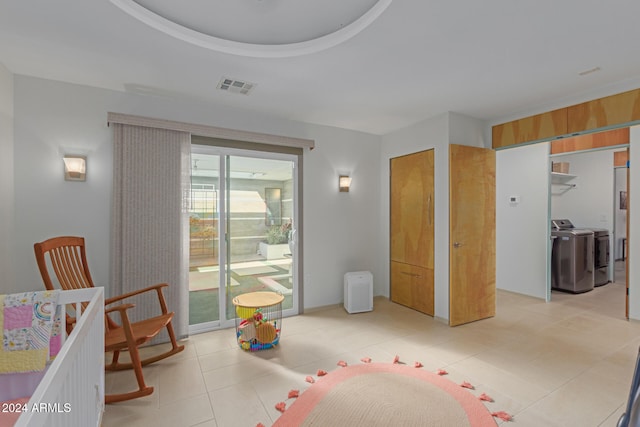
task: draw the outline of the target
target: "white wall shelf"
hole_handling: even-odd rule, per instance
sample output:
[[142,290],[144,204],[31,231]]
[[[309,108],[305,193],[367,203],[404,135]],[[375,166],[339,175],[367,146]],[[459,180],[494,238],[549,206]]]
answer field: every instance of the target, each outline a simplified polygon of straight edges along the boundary
[[576,175],[562,173],[556,172],[551,172],[551,183],[554,184],[564,185],[572,187],[576,187],[576,185],[568,182],[569,181],[577,177]]

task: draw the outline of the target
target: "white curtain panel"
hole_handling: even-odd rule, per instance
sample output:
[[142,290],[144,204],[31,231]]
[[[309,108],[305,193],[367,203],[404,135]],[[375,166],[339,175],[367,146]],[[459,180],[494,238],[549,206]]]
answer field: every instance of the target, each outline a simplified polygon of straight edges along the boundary
[[[175,312],[173,324],[178,339],[188,336],[188,220],[190,152],[190,134],[186,132],[112,123],[113,129],[114,157],[114,176],[112,213],[111,264],[112,287],[109,294],[116,295],[140,289],[156,283],[166,283],[170,286],[164,290],[169,310]],[[161,313],[155,292],[132,300],[137,306],[129,310],[133,320],[141,320]],[[152,342],[156,343],[168,341],[168,336],[165,330]]]

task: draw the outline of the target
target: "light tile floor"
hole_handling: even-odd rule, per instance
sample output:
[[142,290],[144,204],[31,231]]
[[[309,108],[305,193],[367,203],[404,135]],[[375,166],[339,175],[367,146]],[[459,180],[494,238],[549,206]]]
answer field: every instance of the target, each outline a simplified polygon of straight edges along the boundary
[[[186,349],[181,354],[144,368],[147,382],[156,388],[149,397],[107,406],[103,426],[146,426],[253,427],[260,422],[268,426],[279,416],[273,405],[286,399],[289,390],[308,388],[305,377],[316,373],[318,369],[334,370],[339,359],[355,365],[365,355],[376,361],[392,361],[396,354],[407,363],[421,361],[428,370],[446,369],[450,380],[457,382],[468,381],[477,388],[472,393],[486,392],[496,401],[487,405],[491,411],[502,410],[514,415],[513,426],[614,426],[624,409],[640,343],[640,322],[624,320],[624,283],[612,283],[581,295],[553,293],[551,302],[502,291],[497,294],[497,315],[492,318],[453,328],[429,317],[381,298],[376,298],[373,312],[349,315],[342,307],[331,307],[284,319],[281,341],[277,348],[255,353],[246,353],[236,345],[233,328],[193,336],[185,341]],[[124,390],[133,385],[131,372],[107,373],[106,391]],[[144,351],[158,351],[152,347]]]

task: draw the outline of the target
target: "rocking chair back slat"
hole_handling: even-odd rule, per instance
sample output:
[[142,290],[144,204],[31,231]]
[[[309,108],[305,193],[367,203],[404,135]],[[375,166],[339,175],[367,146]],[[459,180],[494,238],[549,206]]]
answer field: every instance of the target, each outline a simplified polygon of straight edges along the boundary
[[50,239],[44,242],[36,244],[36,259],[38,263],[43,280],[47,289],[52,290],[55,288],[54,284],[46,266],[49,262],[52,268],[61,288],[66,290],[95,287],[88,270],[86,260],[86,256],[84,248],[84,238],[80,237],[61,237],[56,243]]

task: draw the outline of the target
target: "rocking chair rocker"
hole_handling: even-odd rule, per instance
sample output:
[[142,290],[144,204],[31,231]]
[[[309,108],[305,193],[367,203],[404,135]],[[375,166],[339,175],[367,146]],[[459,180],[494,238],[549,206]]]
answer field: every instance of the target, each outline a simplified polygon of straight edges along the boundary
[[[125,294],[106,299],[105,306],[148,292],[156,291],[161,310],[161,315],[136,322],[130,322],[127,311],[135,305],[127,302],[105,310],[105,352],[113,352],[112,361],[104,367],[108,370],[133,369],[138,383],[138,390],[120,394],[105,395],[105,403],[112,403],[150,395],[153,391],[153,387],[147,386],[144,381],[142,366],[155,362],[182,351],[185,347],[177,344],[171,321],[175,312],[168,312],[167,306],[162,290],[168,284],[158,284]],[[49,274],[49,265],[63,290],[94,287],[89,271],[86,257],[84,237],[54,237],[34,245],[35,257],[46,289],[53,290],[54,285]],[[164,353],[141,360],[138,347],[147,342],[161,332],[166,327],[172,345],[171,349]],[[122,350],[128,350],[132,363],[121,363],[117,361]],[[67,331],[72,330],[75,319],[67,314]],[[118,323],[108,315],[117,311],[122,322]]]

